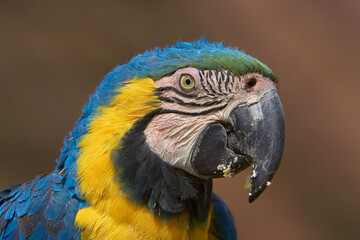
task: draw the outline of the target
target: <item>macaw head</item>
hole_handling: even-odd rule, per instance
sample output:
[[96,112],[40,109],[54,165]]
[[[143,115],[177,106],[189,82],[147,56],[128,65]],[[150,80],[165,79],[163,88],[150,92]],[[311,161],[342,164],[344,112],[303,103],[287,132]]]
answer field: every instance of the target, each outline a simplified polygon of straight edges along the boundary
[[[122,188],[127,188],[133,196],[145,196],[149,206],[160,204],[162,209],[175,212],[183,207],[179,202],[184,199],[194,197],[200,190],[192,185],[196,182],[206,182],[213,178],[232,176],[250,166],[252,167],[249,201],[255,200],[270,183],[279,166],[284,146],[284,116],[276,85],[276,78],[270,69],[258,60],[236,49],[224,46],[220,43],[210,43],[203,39],[191,43],[179,42],[173,46],[162,49],[156,48],[134,57],[127,63],[116,68],[107,75],[85,108],[77,128],[84,129],[78,142],[79,156],[77,163],[79,178],[82,183],[82,191],[101,197],[112,188],[112,182],[116,179]],[[174,198],[169,195],[178,196]]]

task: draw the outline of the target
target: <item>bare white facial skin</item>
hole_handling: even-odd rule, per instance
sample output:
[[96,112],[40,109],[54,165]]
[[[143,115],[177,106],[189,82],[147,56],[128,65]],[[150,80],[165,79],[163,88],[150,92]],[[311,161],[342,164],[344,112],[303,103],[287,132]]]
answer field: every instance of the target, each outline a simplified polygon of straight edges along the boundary
[[[199,136],[204,130],[209,125],[216,122],[229,123],[229,116],[232,111],[240,105],[250,105],[259,101],[261,95],[266,93],[269,89],[276,89],[275,84],[269,79],[257,73],[250,73],[240,78],[226,71],[222,72],[208,70],[200,71],[194,68],[188,67],[177,71],[172,75],[156,81],[156,85],[160,88],[163,88],[161,97],[158,98],[162,100],[161,108],[169,112],[157,115],[150,121],[145,131],[146,140],[152,151],[169,164],[196,176],[201,177],[193,168],[190,162],[192,151]],[[179,81],[183,74],[189,74],[195,79],[195,87],[191,90],[186,91],[181,88]]]

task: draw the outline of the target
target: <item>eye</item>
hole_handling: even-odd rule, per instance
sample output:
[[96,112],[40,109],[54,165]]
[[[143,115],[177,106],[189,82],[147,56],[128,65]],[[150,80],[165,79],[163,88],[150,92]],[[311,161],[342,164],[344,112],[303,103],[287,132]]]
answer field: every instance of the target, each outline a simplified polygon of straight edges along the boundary
[[180,86],[183,90],[188,91],[194,89],[195,85],[195,81],[193,77],[192,76],[188,74],[185,74],[180,77]]

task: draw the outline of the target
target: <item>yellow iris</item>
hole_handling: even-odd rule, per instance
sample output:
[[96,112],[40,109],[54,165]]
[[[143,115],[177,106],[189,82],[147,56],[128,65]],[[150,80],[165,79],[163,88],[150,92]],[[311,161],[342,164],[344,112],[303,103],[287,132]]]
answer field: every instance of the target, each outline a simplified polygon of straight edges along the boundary
[[181,76],[180,81],[180,85],[183,90],[188,91],[194,89],[195,85],[195,81],[193,77],[191,75],[185,74]]

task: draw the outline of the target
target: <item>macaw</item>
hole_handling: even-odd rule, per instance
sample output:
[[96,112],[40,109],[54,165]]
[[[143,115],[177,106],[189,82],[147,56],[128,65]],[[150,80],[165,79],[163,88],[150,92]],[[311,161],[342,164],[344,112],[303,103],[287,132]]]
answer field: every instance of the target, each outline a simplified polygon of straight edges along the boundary
[[223,201],[212,192],[212,178],[233,176],[251,165],[249,202],[254,201],[270,183],[279,166],[283,150],[285,131],[283,110],[277,91],[277,79],[269,68],[258,60],[235,48],[225,46],[221,43],[211,43],[202,38],[193,42],[178,42],[171,47],[157,48],[135,56],[128,62],[112,70],[104,79],[90,98],[74,128],[65,139],[55,170],[51,173],[39,176],[30,181],[12,186],[0,192],[0,239],[224,239],[236,239],[236,232],[231,214]]

